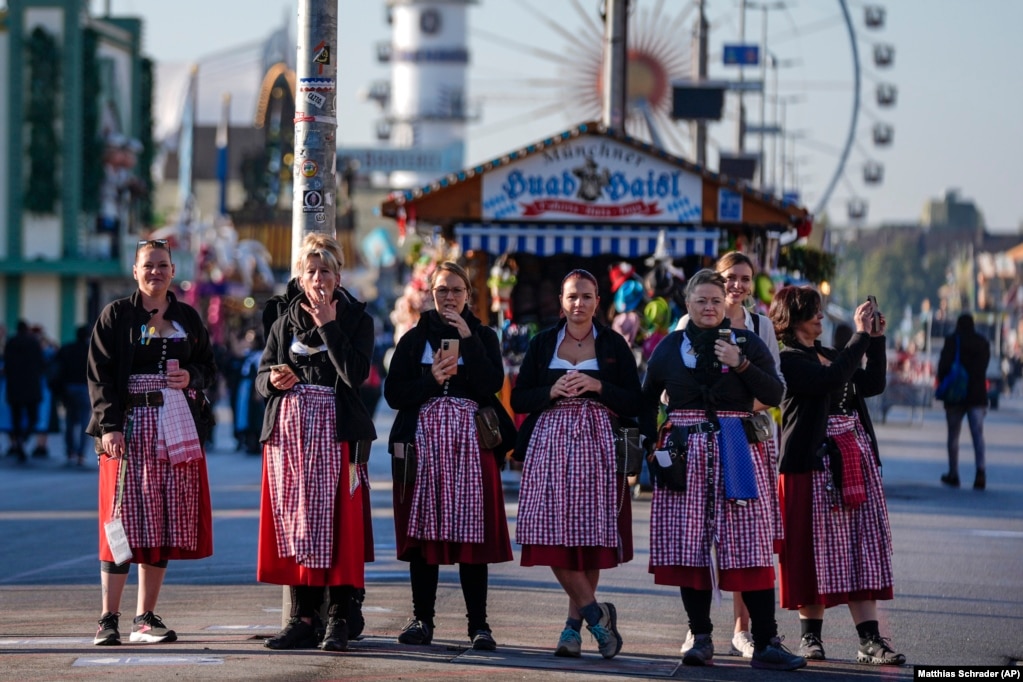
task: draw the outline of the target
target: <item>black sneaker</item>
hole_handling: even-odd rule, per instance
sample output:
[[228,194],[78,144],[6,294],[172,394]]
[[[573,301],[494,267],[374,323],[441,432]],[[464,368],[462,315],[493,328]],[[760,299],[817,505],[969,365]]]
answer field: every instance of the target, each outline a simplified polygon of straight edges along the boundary
[[477,631],[475,635],[471,638],[472,644],[472,649],[476,650],[491,651],[496,650],[497,646],[495,639],[493,638],[491,630],[486,629],[482,629]]
[[178,640],[175,631],[168,629],[159,617],[150,610],[134,618],[130,641],[151,643],[172,642]]
[[947,473],[941,475],[940,480],[943,484],[956,488],[960,487],[960,479],[958,474]]
[[789,651],[781,643],[780,637],[773,637],[770,644],[760,649],[755,649],[751,662],[751,667],[759,669],[790,671],[805,667],[806,659]]
[[[706,634],[694,635],[690,632],[681,650],[683,664],[689,666],[709,666],[713,665],[713,656],[714,648],[712,639],[710,634]],[[690,635],[692,639],[690,642]]]
[[324,651],[342,652],[348,650],[349,633],[346,620],[334,617],[328,619],[323,638],[318,647]]
[[857,662],[872,665],[891,665],[900,666],[906,663],[906,659],[903,654],[895,652],[890,646],[887,638],[878,635],[874,635],[865,641],[861,640],[857,656]]
[[807,660],[826,660],[824,649],[821,639],[814,633],[809,633],[803,634],[797,652],[801,656]]
[[119,629],[119,612],[115,613],[105,612],[98,621],[98,628],[94,640],[94,645],[106,646],[117,645],[121,644]]
[[432,641],[432,629],[429,625],[422,621],[411,618],[403,628],[397,639],[398,643],[413,645],[429,645]]
[[281,650],[312,648],[317,648],[318,640],[316,634],[316,627],[312,624],[305,622],[298,617],[292,617],[283,630],[276,635],[265,640],[264,645],[268,649]]

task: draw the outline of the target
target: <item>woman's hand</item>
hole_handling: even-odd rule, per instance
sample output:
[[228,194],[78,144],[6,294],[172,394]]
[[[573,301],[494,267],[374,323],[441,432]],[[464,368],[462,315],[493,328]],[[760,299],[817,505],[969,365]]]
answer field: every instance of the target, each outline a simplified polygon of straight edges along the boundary
[[601,393],[602,389],[602,385],[599,380],[591,376],[581,372],[572,371],[559,378],[551,388],[550,396],[552,399],[559,398],[569,398],[576,397],[588,392]]
[[720,362],[724,365],[733,368],[737,367],[743,362],[742,354],[738,345],[722,339],[717,339],[714,345],[715,355]]
[[118,459],[124,456],[125,449],[125,442],[123,432],[116,431],[103,434],[101,441],[103,451],[109,458]]
[[333,302],[332,297],[333,291],[328,292],[323,289],[312,289],[306,292],[306,297],[310,303],[303,302],[299,305],[310,315],[315,325],[319,327],[336,320],[336,307]]
[[471,334],[471,333],[467,324],[460,314],[446,310],[440,313],[442,319],[450,326],[456,329],[460,338],[468,338]]
[[[872,324],[874,309],[873,304],[868,301],[863,303],[858,306],[854,314],[854,324],[856,332],[870,332]],[[885,328],[882,322],[881,329]]]
[[188,370],[179,367],[179,369],[169,370],[166,373],[167,388],[183,390],[188,387],[190,380],[190,375]]
[[271,385],[278,390],[285,391],[289,390],[300,382],[298,377],[288,365],[276,365],[271,368],[270,378],[269,380]]
[[438,384],[442,384],[457,373],[457,357],[453,355],[442,356],[440,349],[434,352],[431,372],[435,380]]

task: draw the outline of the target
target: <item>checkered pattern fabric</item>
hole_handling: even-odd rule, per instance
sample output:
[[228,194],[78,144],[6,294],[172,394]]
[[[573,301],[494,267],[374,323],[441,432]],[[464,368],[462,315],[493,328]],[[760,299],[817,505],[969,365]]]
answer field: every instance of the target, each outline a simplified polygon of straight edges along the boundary
[[725,495],[730,500],[744,499],[746,500],[759,498],[752,451],[740,418],[719,418],[721,430],[718,434],[718,443],[721,450],[721,462]]
[[351,495],[357,494],[357,485],[349,486],[349,468],[343,444],[336,440],[336,408],[333,388],[306,384],[298,384],[283,396],[279,405],[276,424],[264,449],[270,498],[274,521],[278,557],[292,557],[299,564],[309,568],[324,569],[331,567],[334,537],[335,499],[340,489]]
[[[781,521],[777,514],[766,505],[772,497],[766,495],[742,505],[726,500],[720,464],[720,447],[714,434],[690,434],[687,476],[688,490],[683,494],[655,486],[651,512],[651,566],[677,566],[710,567],[711,545],[716,547],[717,565],[720,569],[730,569],[773,566],[773,539]],[[755,447],[755,477],[759,491],[776,486],[776,477],[768,470],[769,458],[763,447]],[[683,426],[706,421],[703,410],[675,410],[668,415],[672,425]],[[744,416],[744,412],[718,411],[719,418]]]
[[832,437],[839,451],[842,461],[842,500],[844,505],[853,509],[866,501],[866,494],[863,470],[863,459],[855,430],[851,429],[837,434]]
[[422,540],[469,543],[482,543],[484,539],[483,486],[479,449],[474,416],[478,406],[475,401],[460,398],[440,397],[426,402],[420,409],[416,435],[417,473],[410,514],[408,536]]
[[203,452],[192,415],[183,391],[179,389],[164,388],[162,391],[164,404],[159,411],[157,451],[159,460],[169,460],[173,467],[203,457]]
[[[121,468],[127,466],[121,516],[130,547],[173,547],[195,551],[198,541],[200,479],[200,467],[206,466],[200,457],[174,467],[165,457],[160,457],[158,443],[160,429],[161,407],[132,407],[132,429],[127,447],[127,456],[118,463]],[[162,390],[166,385],[165,375],[140,375],[129,377],[128,391],[134,394]],[[189,412],[186,417],[191,424],[192,418]]]
[[523,545],[584,546],[616,547],[618,543],[616,505],[616,480],[614,447],[609,410],[598,402],[586,399],[569,399],[560,401],[540,415],[534,428],[525,460],[519,496],[519,507],[516,528],[516,541]]
[[854,435],[864,476],[865,502],[854,508],[840,504],[840,491],[826,489],[830,479],[829,471],[814,471],[813,476],[813,524],[815,563],[819,594],[846,593],[861,590],[879,590],[893,585],[891,534],[879,468],[876,464],[871,444],[857,416],[836,415],[829,417],[827,431],[829,437],[848,433]]

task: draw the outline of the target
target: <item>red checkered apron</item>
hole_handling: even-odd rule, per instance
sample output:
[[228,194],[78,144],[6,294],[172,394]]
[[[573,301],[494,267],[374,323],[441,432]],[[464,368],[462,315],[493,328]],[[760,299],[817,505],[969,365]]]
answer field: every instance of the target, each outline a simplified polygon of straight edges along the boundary
[[588,546],[615,547],[619,545],[616,503],[616,464],[609,410],[598,402],[587,399],[560,400],[538,418],[529,444],[522,475],[515,541],[523,545]]
[[853,509],[842,504],[841,493],[831,482],[830,470],[813,472],[813,530],[818,594],[845,593],[863,590],[879,590],[893,585],[891,534],[879,468],[876,464],[871,443],[857,415],[833,415],[828,417],[827,436],[834,436],[853,431],[860,450],[867,501]]
[[[132,407],[132,427],[126,458],[119,460],[119,466],[126,466],[125,487],[121,515],[129,545],[140,548],[178,548],[188,551],[196,550],[199,542],[200,478],[205,465],[198,442],[199,455],[184,463],[172,466],[165,449],[159,448],[161,407]],[[129,377],[128,393],[136,394],[163,390],[166,386],[166,377],[162,375],[139,374]],[[190,413],[180,418],[192,420]]]
[[[759,497],[741,505],[726,500],[720,466],[719,448],[716,434],[695,433],[688,437],[687,492],[682,493],[655,486],[651,511],[651,568],[666,566],[711,567],[711,546],[715,547],[718,567],[723,570],[773,566],[773,540],[781,525],[778,519],[776,493],[768,492],[777,487],[777,479],[764,443],[751,444]],[[668,416],[674,426],[684,426],[707,421],[703,410],[674,410]],[[745,412],[719,411],[718,417],[735,417],[748,416]],[[712,500],[712,515],[708,514],[708,499]]]
[[[336,441],[336,406],[333,388],[306,384],[298,384],[283,396],[279,405],[276,424],[264,449],[270,500],[273,516],[278,557],[294,557],[295,562],[308,568],[331,568],[334,542],[335,497],[340,494],[359,495],[359,477],[351,472],[342,443]],[[345,491],[339,491],[339,485],[346,485]]]
[[408,526],[408,536],[422,540],[461,543],[484,543],[483,485],[478,440],[476,436],[475,415],[478,406],[475,401],[461,398],[442,397],[427,401],[419,411],[416,435],[417,470]]

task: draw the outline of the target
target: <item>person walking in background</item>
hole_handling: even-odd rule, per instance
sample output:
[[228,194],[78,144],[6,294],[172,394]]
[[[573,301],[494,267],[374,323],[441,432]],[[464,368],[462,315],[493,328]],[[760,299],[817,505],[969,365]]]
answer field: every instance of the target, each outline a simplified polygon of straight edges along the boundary
[[36,429],[39,422],[39,410],[42,400],[45,362],[42,347],[37,337],[30,330],[28,323],[24,320],[18,320],[15,336],[8,338],[5,349],[6,398],[10,409],[11,420],[10,445],[7,455],[16,457],[22,462],[26,461],[26,441]]
[[967,418],[974,450],[976,470],[973,489],[984,490],[986,486],[985,447],[983,424],[987,411],[988,399],[986,387],[986,373],[991,351],[989,341],[975,331],[974,317],[969,314],[961,314],[957,320],[955,332],[947,337],[940,353],[937,371],[938,385],[948,375],[958,351],[959,360],[966,371],[968,379],[965,399],[960,402],[944,400],[947,428],[948,471],[940,477],[941,483],[953,487],[960,487],[959,466],[959,442],[963,418]]
[[798,611],[802,635],[798,653],[808,660],[825,660],[822,631],[825,608],[847,603],[859,637],[857,662],[875,665],[903,665],[906,659],[879,632],[877,601],[893,599],[892,540],[881,475],[877,441],[864,399],[882,393],[886,385],[885,318],[871,301],[861,304],[854,313],[855,332],[845,348],[833,349],[821,345],[823,305],[819,292],[809,287],[785,286],[777,292],[769,313],[782,344],[781,369],[787,384],[782,406],[782,452],[779,482],[784,538],[780,559],[780,606]]
[[[170,290],[175,270],[167,240],[140,240],[132,271],[139,288],[131,296],[113,301],[103,309],[93,331],[89,351],[87,376],[92,413],[87,432],[99,440],[99,549],[102,591],[102,612],[94,645],[120,645],[120,603],[131,563],[140,564],[136,612],[130,637],[131,642],[174,642],[178,636],[167,627],[155,611],[169,560],[200,559],[212,555],[212,515],[204,447],[206,426],[193,417],[193,406],[206,401],[204,390],[215,384],[216,368],[208,331],[196,310],[179,300]],[[123,541],[130,549],[130,562],[118,559],[104,526],[116,518],[123,524]]]
[[[784,379],[780,374],[779,348],[772,323],[768,317],[748,310],[745,304],[752,296],[756,271],[752,260],[741,252],[733,251],[720,256],[713,268],[725,278],[725,315],[733,329],[744,329],[754,332],[766,345],[774,361],[779,380],[784,384]],[[763,442],[764,447],[761,453],[767,457],[763,470],[770,479],[769,489],[764,491],[768,498],[768,504],[775,512],[772,517],[775,541],[780,541],[783,535],[777,495],[777,474],[778,448],[775,424],[772,418],[769,423],[771,437]],[[750,627],[750,616],[739,593],[733,593],[733,614],[735,619],[730,653],[747,659],[752,658],[754,647]],[[689,632],[680,651],[684,657],[694,642],[693,633]],[[685,314],[680,320],[675,329],[685,329],[689,322],[689,315]],[[754,400],[754,411],[768,413],[768,406]]]
[[586,270],[573,270],[563,280],[560,294],[562,322],[536,335],[530,342],[510,399],[514,411],[529,414],[521,429],[516,459],[524,460],[516,534],[522,549],[522,566],[549,566],[569,598],[568,616],[554,655],[574,657],[581,656],[581,628],[584,620],[605,659],[615,657],[623,645],[614,604],[595,601],[600,572],[633,559],[630,497],[625,471],[617,471],[613,428],[620,419],[626,427],[639,412],[640,382],[630,345],[622,336],[593,319],[599,303],[597,279]]
[[60,399],[65,409],[65,421],[64,428],[66,455],[68,465],[83,466],[86,443],[86,431],[91,413],[91,405],[89,397],[87,375],[89,347],[90,327],[84,325],[77,327],[75,340],[64,345],[58,350],[55,360],[53,387],[54,399]]
[[[430,281],[434,308],[423,313],[416,324],[397,343],[384,386],[384,399],[397,412],[389,438],[394,477],[393,496],[397,559],[408,562],[414,613],[397,638],[401,644],[430,645],[435,631],[435,610],[440,565],[457,564],[467,615],[467,634],[474,650],[495,650],[497,645],[487,618],[488,564],[513,560],[500,475],[506,452],[514,447],[514,425],[494,395],[504,383],[504,366],[497,334],[473,314],[468,304],[472,291],[467,272],[455,262],[439,263]],[[475,417],[479,408],[493,406],[502,424],[500,445],[493,451],[480,446]]]
[[[706,268],[695,273],[687,286],[686,301],[690,319],[684,330],[676,330],[663,339],[651,356],[644,382],[640,426],[650,451],[657,447],[650,464],[657,463],[651,515],[650,570],[657,585],[678,585],[694,642],[682,658],[685,665],[701,666],[713,664],[711,605],[716,590],[740,592],[750,614],[754,649],[750,666],[760,669],[793,670],[807,665],[804,659],[788,651],[778,638],[775,616],[774,574],[774,497],[768,488],[774,482],[761,436],[752,437],[743,422],[751,417],[755,401],[771,406],[780,403],[784,391],[770,352],[757,335],[743,328],[735,329],[726,317],[726,282],[720,274]],[[662,398],[666,391],[668,422],[660,429],[656,427]]]
[[[305,238],[294,265],[300,291],[271,327],[256,379],[257,390],[268,400],[260,439],[264,444],[264,464],[260,516],[257,580],[291,587],[291,618],[283,630],[263,643],[269,649],[293,649],[317,646],[325,651],[347,651],[350,635],[348,624],[350,608],[357,591],[364,587],[366,517],[362,487],[368,485],[360,469],[376,436],[374,425],[358,394],[358,388],[368,375],[374,342],[372,321],[364,306],[339,285],[344,256],[335,239],[321,234]],[[326,590],[328,594],[328,620],[321,640],[318,635],[319,612]]]

